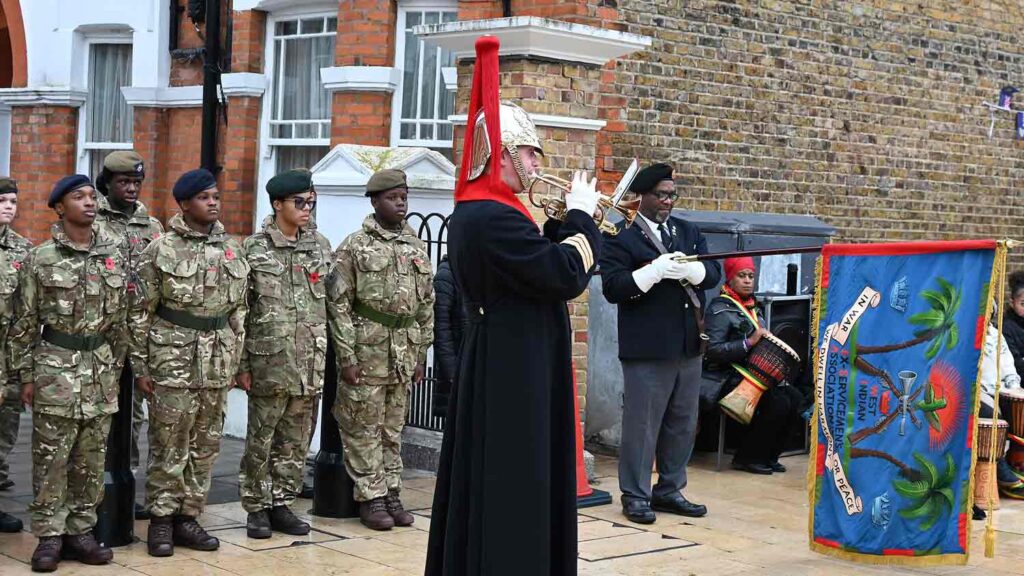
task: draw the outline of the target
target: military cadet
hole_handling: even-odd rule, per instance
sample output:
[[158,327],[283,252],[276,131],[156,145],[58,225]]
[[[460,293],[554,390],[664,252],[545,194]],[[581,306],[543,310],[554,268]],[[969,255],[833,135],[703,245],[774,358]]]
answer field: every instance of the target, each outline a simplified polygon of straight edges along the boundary
[[[121,240],[120,247],[122,257],[127,264],[130,277],[134,276],[134,265],[144,248],[163,233],[163,228],[158,219],[149,215],[146,206],[138,199],[145,176],[144,162],[140,155],[131,150],[113,151],[105,157],[100,176],[96,180],[96,188],[101,194],[97,199],[98,209],[96,221],[104,224]],[[130,453],[130,465],[134,474],[139,465],[139,451],[138,444],[145,415],[143,407],[144,399],[143,394],[134,394],[132,410],[132,439]],[[132,277],[128,287],[130,294],[135,295],[137,280]],[[136,503],[136,517],[146,517],[144,510]],[[126,365],[125,370],[131,370],[130,365]]]
[[183,173],[172,190],[181,211],[169,220],[167,233],[152,242],[142,253],[138,265],[140,297],[129,313],[132,341],[131,361],[135,372],[137,390],[146,395],[149,403],[149,437],[150,447],[145,498],[151,515],[147,546],[150,556],[172,556],[175,544],[203,551],[217,550],[220,541],[206,532],[196,520],[205,507],[213,463],[219,453],[227,391],[235,376],[244,339],[245,294],[249,269],[239,242],[228,235],[219,220],[221,201],[213,174],[203,168]]
[[433,328],[433,302],[432,269],[424,245],[405,222],[407,206],[407,184],[404,172],[388,168],[375,173],[368,181],[366,193],[375,212],[364,219],[361,229],[346,237],[335,253],[335,269],[328,283],[328,303],[332,336],[341,376],[333,409],[344,445],[344,462],[354,482],[354,499],[359,502],[361,523],[374,530],[384,530],[413,524],[413,516],[405,510],[400,499],[402,463],[400,449],[410,385],[422,381],[427,349],[431,343]]
[[[17,440],[20,417],[22,410],[20,399],[20,383],[17,375],[7,369],[7,333],[13,318],[14,297],[18,284],[18,271],[26,258],[32,244],[8,227],[17,214],[18,189],[15,180],[0,176],[0,490],[9,490],[15,483],[10,479],[7,459]],[[24,526],[21,520],[0,510],[0,532],[20,532]]]
[[127,346],[125,267],[118,249],[118,239],[101,226],[94,225],[96,210],[95,190],[87,176],[72,175],[58,181],[47,202],[61,218],[52,228],[52,239],[32,250],[20,270],[14,322],[10,330],[11,368],[20,375],[22,401],[33,409],[33,501],[29,507],[33,532],[40,540],[30,562],[34,571],[54,571],[61,559],[76,559],[89,564],[104,564],[112,558],[112,551],[99,545],[92,534],[103,493],[104,458],[112,414],[118,410],[118,377]]
[[245,345],[239,370],[238,384],[249,392],[246,446],[240,465],[239,488],[243,508],[248,512],[247,535],[253,538],[270,538],[272,529],[288,534],[301,535],[309,533],[309,525],[295,517],[290,508],[302,488],[302,476],[315,403],[322,388],[327,342],[327,319],[325,286],[331,263],[331,247],[326,237],[307,227],[316,201],[309,170],[298,169],[282,173],[272,178],[266,188],[275,214],[265,219],[262,231],[245,239],[244,250],[250,268]]

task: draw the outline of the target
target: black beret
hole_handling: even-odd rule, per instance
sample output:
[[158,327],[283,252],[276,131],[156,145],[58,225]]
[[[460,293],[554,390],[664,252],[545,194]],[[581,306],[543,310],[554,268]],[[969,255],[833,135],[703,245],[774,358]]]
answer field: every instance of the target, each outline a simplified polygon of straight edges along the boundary
[[276,175],[270,179],[266,186],[267,192],[271,200],[282,199],[291,195],[309,191],[312,187],[312,175],[310,171],[303,169],[294,169]]
[[397,169],[384,169],[378,171],[372,175],[368,181],[365,196],[372,196],[376,193],[391,190],[397,188],[407,188],[406,174],[402,171]]
[[662,163],[657,163],[639,171],[630,186],[630,190],[636,193],[642,194],[654,190],[658,183],[664,180],[673,180],[673,166]]
[[173,196],[176,201],[180,202],[188,200],[192,198],[201,192],[216,187],[216,181],[212,173],[208,169],[200,168],[185,173],[178,179],[173,188]]
[[76,174],[63,177],[57,182],[52,190],[48,200],[48,207],[52,208],[67,194],[77,189],[87,186],[91,187],[93,183],[86,175]]
[[17,182],[13,179],[8,177],[0,177],[0,194],[5,194],[12,193],[17,194],[18,192]]

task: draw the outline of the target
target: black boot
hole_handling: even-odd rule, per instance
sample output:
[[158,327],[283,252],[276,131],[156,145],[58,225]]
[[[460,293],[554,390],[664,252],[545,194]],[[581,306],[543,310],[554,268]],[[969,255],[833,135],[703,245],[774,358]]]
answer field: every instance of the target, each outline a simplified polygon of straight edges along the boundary
[[23,523],[19,518],[4,512],[0,511],[0,533],[16,533],[23,530]]
[[268,515],[268,511],[266,509],[256,512],[252,512],[248,513],[246,527],[248,537],[256,539],[266,539],[271,537],[272,533],[271,524]]
[[168,557],[173,555],[174,549],[173,536],[173,521],[171,516],[152,516],[148,529],[147,536],[147,550],[150,556],[159,557]]
[[273,530],[291,535],[305,535],[309,533],[310,528],[309,524],[297,518],[288,506],[280,505],[282,506],[274,506],[269,513],[269,522]]
[[184,546],[194,550],[205,551],[213,551],[219,549],[219,539],[207,533],[198,523],[194,517],[182,515],[174,515],[173,536],[174,544]]

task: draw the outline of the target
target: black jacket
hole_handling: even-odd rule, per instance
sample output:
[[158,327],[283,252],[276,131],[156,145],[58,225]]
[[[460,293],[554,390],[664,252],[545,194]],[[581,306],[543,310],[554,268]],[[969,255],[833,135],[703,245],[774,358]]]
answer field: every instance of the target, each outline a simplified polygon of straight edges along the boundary
[[[700,351],[699,336],[694,308],[681,284],[674,280],[664,280],[654,285],[647,293],[643,293],[632,278],[632,273],[657,258],[660,252],[637,225],[621,231],[617,236],[605,238],[603,253],[600,263],[604,296],[610,302],[618,305],[619,358],[626,360],[659,360],[698,355]],[[675,217],[670,217],[674,248],[687,254],[707,254],[706,240],[695,225]],[[704,309],[704,291],[717,285],[721,278],[721,265],[716,261],[703,262],[707,273],[702,283],[694,288]]]
[[436,299],[434,305],[434,355],[436,363],[436,379],[450,383],[457,373],[460,347],[467,319],[461,295],[452,272],[446,255],[439,264],[433,281]]
[[[749,353],[744,347],[744,339],[756,330],[751,321],[732,302],[721,296],[716,296],[708,305],[705,315],[705,328],[709,338],[704,360],[704,377],[725,383],[731,379],[739,380],[739,374],[732,368],[732,364],[742,364]],[[758,318],[764,326],[763,312],[759,305],[756,309]],[[732,386],[724,386],[723,391],[730,391]]]
[[1013,356],[1014,362],[1018,375],[1024,376],[1024,319],[1017,315],[1012,310],[1008,309],[1004,316],[1003,327],[1003,335]]

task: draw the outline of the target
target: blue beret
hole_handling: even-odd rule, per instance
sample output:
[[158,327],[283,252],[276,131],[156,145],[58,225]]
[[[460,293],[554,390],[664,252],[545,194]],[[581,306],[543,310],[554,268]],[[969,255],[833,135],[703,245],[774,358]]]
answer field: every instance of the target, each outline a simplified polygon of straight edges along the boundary
[[48,200],[48,207],[52,208],[67,194],[79,188],[86,186],[93,186],[92,182],[87,176],[79,174],[62,177],[56,184],[52,190]]
[[173,188],[173,196],[176,201],[181,202],[192,198],[201,192],[216,187],[216,181],[212,173],[208,169],[200,168],[185,173],[178,179]]

